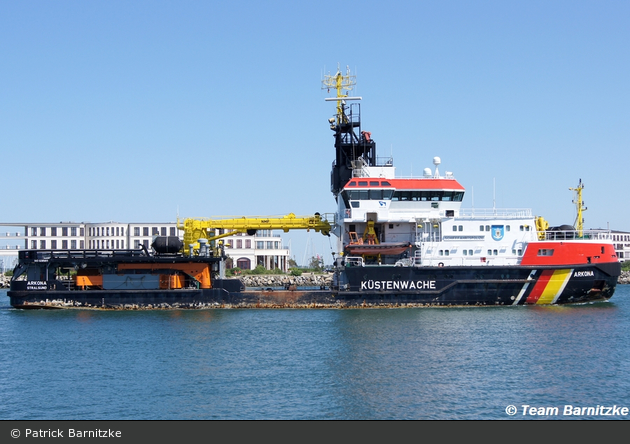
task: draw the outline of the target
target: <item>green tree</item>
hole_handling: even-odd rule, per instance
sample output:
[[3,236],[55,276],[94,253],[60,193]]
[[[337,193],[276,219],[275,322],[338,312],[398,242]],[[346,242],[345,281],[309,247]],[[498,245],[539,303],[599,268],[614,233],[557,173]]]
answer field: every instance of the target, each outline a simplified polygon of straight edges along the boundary
[[323,267],[323,259],[320,255],[316,255],[316,256],[311,257],[309,264],[309,269],[316,271],[322,271]]

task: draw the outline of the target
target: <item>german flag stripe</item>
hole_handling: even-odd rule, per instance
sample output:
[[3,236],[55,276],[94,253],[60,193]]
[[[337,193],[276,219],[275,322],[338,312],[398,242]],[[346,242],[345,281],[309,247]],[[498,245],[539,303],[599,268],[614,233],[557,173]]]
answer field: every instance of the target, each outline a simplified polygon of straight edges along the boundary
[[556,270],[544,270],[529,294],[524,304],[537,304],[541,305],[546,304],[554,304],[562,293],[572,274],[573,269],[558,269]]

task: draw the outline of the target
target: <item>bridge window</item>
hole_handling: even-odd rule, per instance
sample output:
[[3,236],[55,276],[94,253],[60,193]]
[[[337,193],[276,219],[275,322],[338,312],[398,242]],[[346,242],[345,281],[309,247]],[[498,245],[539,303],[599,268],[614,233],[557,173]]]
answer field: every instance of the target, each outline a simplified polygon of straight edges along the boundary
[[538,252],[538,256],[552,256],[554,252],[554,249],[539,249]]

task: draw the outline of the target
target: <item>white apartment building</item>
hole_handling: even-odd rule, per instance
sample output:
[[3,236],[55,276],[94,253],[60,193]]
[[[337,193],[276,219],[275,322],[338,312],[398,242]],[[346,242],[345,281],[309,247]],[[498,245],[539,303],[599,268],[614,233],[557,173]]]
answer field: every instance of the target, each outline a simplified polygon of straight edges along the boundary
[[[0,230],[0,255],[16,255],[16,250],[25,249],[59,250],[76,249],[103,250],[126,249],[138,249],[143,246],[150,250],[154,236],[177,236],[183,240],[183,231],[179,230],[176,223],[121,223],[112,221],[100,223],[81,222],[37,223],[0,223],[0,227],[19,227],[20,231]],[[225,247],[225,252],[232,260],[233,266],[246,270],[253,269],[260,264],[268,269],[280,269],[288,272],[289,249],[284,247],[281,237],[270,230],[261,230],[252,236],[241,233],[221,239]],[[218,234],[222,234],[224,230],[219,230]]]

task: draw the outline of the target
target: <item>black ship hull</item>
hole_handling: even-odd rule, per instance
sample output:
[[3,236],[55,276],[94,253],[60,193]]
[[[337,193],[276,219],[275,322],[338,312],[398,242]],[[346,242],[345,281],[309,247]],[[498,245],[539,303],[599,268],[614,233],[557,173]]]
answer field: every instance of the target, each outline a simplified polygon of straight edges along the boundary
[[314,290],[310,289],[246,289],[239,280],[216,280],[212,289],[100,290],[68,290],[59,285],[52,285],[47,289],[37,291],[14,288],[8,292],[13,308],[38,308],[129,309],[198,309],[227,308],[323,308],[465,306],[576,304],[609,300],[617,286],[620,264],[603,264],[599,265],[565,267],[524,267],[520,266],[490,267],[395,267],[383,266],[347,267],[338,273],[331,289]]
[[437,306],[515,305],[570,304],[609,300],[613,295],[620,272],[620,263],[609,263],[596,265],[542,267],[506,266],[454,267],[386,267],[380,266],[346,267],[336,284],[339,289],[338,296],[348,302],[357,300],[386,305],[407,304]]

